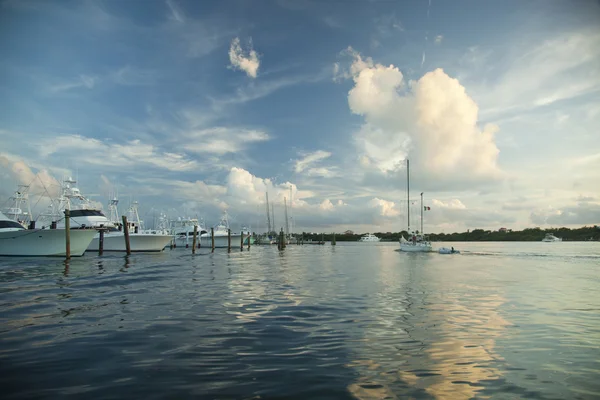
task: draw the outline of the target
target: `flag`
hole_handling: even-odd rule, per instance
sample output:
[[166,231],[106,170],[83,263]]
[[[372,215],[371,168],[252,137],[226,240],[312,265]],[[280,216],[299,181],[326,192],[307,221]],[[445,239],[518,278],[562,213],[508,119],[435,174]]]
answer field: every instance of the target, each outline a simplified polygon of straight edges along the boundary
[[424,210],[428,211],[428,210],[432,209],[428,206],[424,206]]

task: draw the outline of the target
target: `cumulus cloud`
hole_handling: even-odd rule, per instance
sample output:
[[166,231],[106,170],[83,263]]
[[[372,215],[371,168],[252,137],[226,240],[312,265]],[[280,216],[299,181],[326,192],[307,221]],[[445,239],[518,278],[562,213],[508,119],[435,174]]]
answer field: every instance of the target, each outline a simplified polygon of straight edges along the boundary
[[571,205],[557,208],[551,206],[533,211],[530,215],[531,222],[537,225],[600,225],[600,203],[585,200],[587,201],[581,201],[575,205]]
[[230,64],[232,68],[244,71],[250,78],[256,78],[260,63],[258,55],[254,49],[252,49],[252,42],[250,41],[249,51],[244,52],[240,43],[240,39],[237,37],[232,40],[229,51]]
[[478,107],[457,79],[453,79],[441,69],[428,72],[417,81],[406,82],[401,71],[393,65],[376,64],[371,58],[364,58],[350,47],[347,51],[354,59],[347,72],[338,70],[338,76],[351,76],[355,86],[349,91],[348,102],[351,112],[363,116],[364,124],[354,137],[362,165],[376,168],[385,174],[398,170],[405,158],[412,158],[420,173],[436,177],[450,177],[454,175],[473,180],[487,180],[499,178],[503,175],[497,165],[499,151],[494,140],[494,135],[498,130],[497,126],[489,124],[482,128],[478,126]]
[[377,198],[373,198],[369,203],[369,206],[378,210],[380,215],[386,217],[395,217],[400,215],[400,213],[396,207],[396,205],[394,202],[381,199]]
[[441,44],[444,38],[443,35],[437,35],[434,40],[434,43],[437,44]]

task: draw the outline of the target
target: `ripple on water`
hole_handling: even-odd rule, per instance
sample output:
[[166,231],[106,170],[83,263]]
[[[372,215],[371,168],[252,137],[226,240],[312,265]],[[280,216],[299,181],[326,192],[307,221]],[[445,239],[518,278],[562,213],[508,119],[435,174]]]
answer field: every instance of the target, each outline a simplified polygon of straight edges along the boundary
[[596,261],[597,249],[563,247],[564,253],[541,257],[539,245],[464,244],[464,256],[410,255],[397,252],[395,244],[362,245],[340,243],[336,246],[290,246],[282,253],[271,247],[254,247],[250,251],[212,254],[201,248],[195,257],[185,248],[152,255],[90,255],[69,261],[36,259],[0,259],[0,380],[7,398],[99,397],[104,398],[140,397],[263,398],[348,398],[371,399],[394,398],[591,398],[600,396],[600,389],[595,382],[600,370],[600,302]]

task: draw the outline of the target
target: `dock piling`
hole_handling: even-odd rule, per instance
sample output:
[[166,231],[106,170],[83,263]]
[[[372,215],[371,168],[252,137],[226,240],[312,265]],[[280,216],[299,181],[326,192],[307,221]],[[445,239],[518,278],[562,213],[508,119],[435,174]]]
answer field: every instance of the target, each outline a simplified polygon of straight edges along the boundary
[[244,233],[242,229],[240,232],[240,238],[241,236],[240,243],[240,250],[243,251],[244,245]]
[[105,230],[103,229],[101,229],[99,233],[99,242],[98,255],[102,255],[103,253],[104,242],[104,238]]
[[124,235],[126,250],[126,254],[129,255],[131,254],[130,241],[129,232],[129,228],[127,220],[127,218],[124,214],[122,217]]
[[67,209],[64,211],[65,217],[65,230],[66,260],[70,259],[70,211],[71,210]]
[[331,245],[334,246],[336,245],[336,240],[335,231],[332,235],[332,240]]
[[194,224],[193,239],[192,254],[195,254],[197,241],[197,234],[198,226]]
[[214,227],[211,227],[211,252],[214,252],[215,246],[214,229]]
[[232,251],[231,250],[231,229],[228,229],[228,252]]

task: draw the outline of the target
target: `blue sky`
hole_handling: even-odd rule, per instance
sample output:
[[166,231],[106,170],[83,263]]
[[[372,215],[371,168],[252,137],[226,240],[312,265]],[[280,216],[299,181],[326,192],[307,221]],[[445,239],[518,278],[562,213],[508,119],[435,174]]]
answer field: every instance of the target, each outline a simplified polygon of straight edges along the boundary
[[51,187],[65,175],[78,175],[80,189],[104,205],[111,190],[140,202],[143,216],[160,209],[173,217],[195,214],[214,224],[224,208],[239,222],[263,226],[264,192],[268,190],[282,222],[282,202],[292,185],[295,222],[299,229],[377,231],[399,230],[406,227],[404,158],[411,158],[412,194],[426,191],[426,229],[449,232],[476,228],[570,226],[600,223],[600,6],[597,1],[460,2],[414,1],[200,1],[24,1],[0,2],[0,194],[5,200],[19,183],[41,182]]

